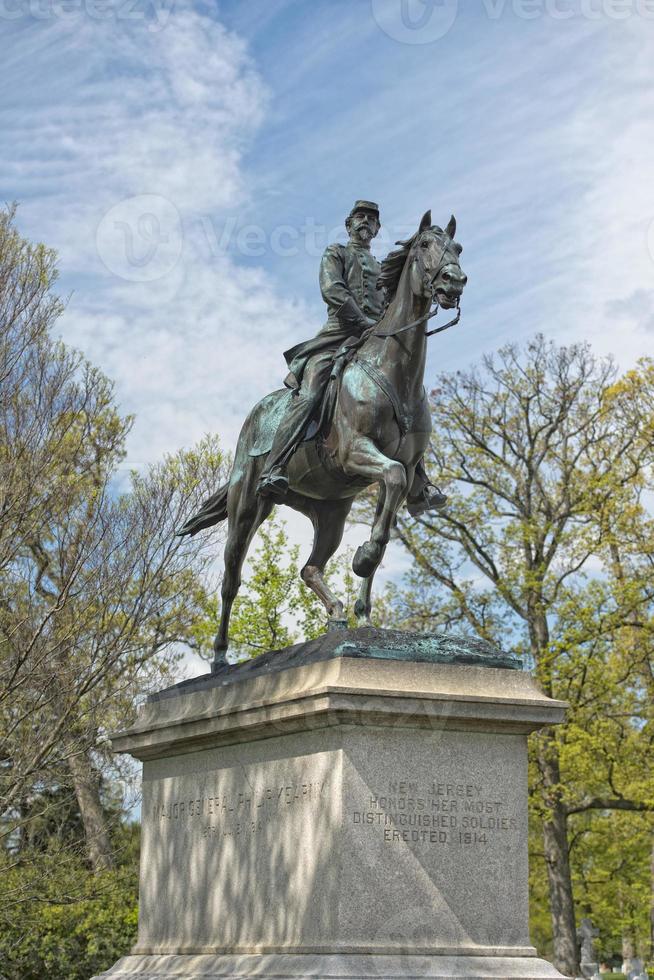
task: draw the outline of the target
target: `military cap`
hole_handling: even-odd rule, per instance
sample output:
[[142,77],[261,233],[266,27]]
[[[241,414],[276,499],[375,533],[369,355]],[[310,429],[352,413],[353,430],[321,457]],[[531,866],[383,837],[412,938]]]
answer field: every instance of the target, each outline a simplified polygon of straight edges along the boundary
[[357,200],[354,205],[350,213],[350,218],[356,211],[364,211],[373,214],[376,218],[378,222],[380,221],[379,208],[377,204],[373,202],[364,200]]

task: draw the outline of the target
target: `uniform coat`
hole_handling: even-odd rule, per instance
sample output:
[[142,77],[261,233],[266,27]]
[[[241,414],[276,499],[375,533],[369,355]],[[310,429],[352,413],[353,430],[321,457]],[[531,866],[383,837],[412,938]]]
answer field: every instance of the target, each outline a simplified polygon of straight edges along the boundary
[[[381,270],[379,262],[365,247],[349,242],[345,245],[337,243],[328,246],[323,255],[320,266],[319,279],[321,292],[328,309],[328,320],[314,338],[296,345],[283,354],[291,371],[285,382],[288,387],[296,388],[300,383],[308,359],[316,354],[335,353],[346,340],[357,332],[357,328],[343,323],[337,315],[348,299],[353,299],[363,315],[376,321],[380,319],[384,309],[384,293],[377,288],[377,280]],[[365,324],[362,318],[358,333],[364,329]]]

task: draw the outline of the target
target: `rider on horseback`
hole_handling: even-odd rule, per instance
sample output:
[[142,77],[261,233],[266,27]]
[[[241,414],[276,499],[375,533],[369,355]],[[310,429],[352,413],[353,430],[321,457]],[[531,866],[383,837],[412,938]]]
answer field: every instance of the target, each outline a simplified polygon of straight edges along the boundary
[[[320,264],[320,289],[328,308],[328,321],[313,339],[297,345],[284,353],[290,371],[285,381],[286,386],[294,390],[294,396],[276,432],[266,468],[261,477],[257,490],[260,495],[283,499],[289,488],[287,469],[289,459],[306,434],[309,424],[318,415],[326,387],[333,369],[335,355],[348,339],[357,338],[369,327],[377,323],[384,311],[384,297],[376,282],[382,268],[370,251],[370,243],[380,229],[379,210],[377,204],[359,199],[344,223],[350,238],[346,245],[334,244],[327,247]],[[419,462],[407,500],[408,511],[414,516],[445,505],[447,499],[438,488],[430,484],[422,461]]]

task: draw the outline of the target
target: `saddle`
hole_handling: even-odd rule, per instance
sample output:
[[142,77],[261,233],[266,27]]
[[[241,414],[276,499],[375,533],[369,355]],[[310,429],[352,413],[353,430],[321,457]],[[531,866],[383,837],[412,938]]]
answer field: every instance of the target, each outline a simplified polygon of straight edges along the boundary
[[[316,440],[318,436],[326,433],[331,423],[333,417],[342,375],[346,365],[354,356],[362,341],[360,337],[351,337],[339,348],[334,357],[332,370],[319,402],[316,407],[301,442],[308,442]],[[253,440],[248,454],[254,457],[267,454],[271,450],[276,432],[292,398],[296,396],[299,388],[296,380],[294,385],[289,384],[287,378],[283,389],[275,391],[266,396],[259,404],[261,410],[255,423]]]
[[[348,338],[335,353],[331,372],[320,401],[314,410],[313,417],[309,422],[300,443],[296,444],[295,449],[302,443],[318,441],[327,434],[333,418],[344,371],[349,364],[356,360],[361,368],[381,390],[389,400],[402,435],[411,429],[411,419],[406,417],[394,386],[374,366],[363,360],[357,360],[358,352],[367,337],[367,331],[360,336],[353,336]],[[255,436],[249,452],[249,456],[258,456],[268,453],[271,449],[276,431],[291,398],[296,396],[297,388],[287,388],[270,393],[259,405],[264,409],[257,423]]]
[[318,435],[326,434],[332,421],[343,374],[345,368],[354,358],[363,341],[364,336],[352,336],[347,339],[337,351],[334,357],[333,365],[329,380],[326,386],[316,419],[309,427],[306,438],[310,439]]

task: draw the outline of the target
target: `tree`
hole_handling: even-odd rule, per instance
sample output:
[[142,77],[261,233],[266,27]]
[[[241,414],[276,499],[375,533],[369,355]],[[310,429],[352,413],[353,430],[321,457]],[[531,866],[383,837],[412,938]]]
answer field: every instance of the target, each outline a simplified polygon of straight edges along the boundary
[[[325,608],[314,593],[305,586],[300,576],[299,545],[289,545],[285,521],[277,518],[274,512],[259,529],[258,545],[250,561],[249,570],[234,605],[230,627],[230,648],[240,658],[252,657],[296,643],[301,639],[310,640],[324,633],[326,622]],[[220,618],[219,601],[213,598],[206,603],[205,618],[196,625],[196,636],[204,657],[212,658],[211,644]],[[351,556],[345,554],[331,563],[327,576],[328,584],[339,580],[339,589],[346,594],[347,607],[353,609],[355,584],[350,568]]]
[[[649,718],[644,686],[651,683],[651,575],[654,535],[643,501],[652,462],[653,371],[649,365],[619,380],[612,361],[596,361],[586,346],[557,348],[539,336],[522,351],[512,345],[483,360],[482,368],[441,376],[432,394],[433,442],[428,462],[436,482],[446,486],[451,499],[444,513],[414,521],[401,513],[396,536],[415,561],[406,588],[394,596],[396,612],[409,625],[428,628],[452,624],[525,653],[547,695],[571,699],[571,721],[565,729],[545,731],[532,738],[534,803],[541,822],[543,858],[547,872],[555,963],[562,972],[575,975],[578,967],[570,851],[569,825],[611,810],[642,812],[650,805],[643,786],[624,779],[614,763],[628,751],[643,764]],[[588,757],[591,747],[582,743],[587,734],[593,743],[593,779],[574,766],[573,758]]]
[[[117,846],[118,859],[116,869],[91,873],[82,858],[68,848],[58,848],[51,837],[43,851],[32,853],[30,863],[9,869],[0,855],[0,974],[4,980],[41,980],[46,976],[52,980],[85,980],[107,969],[119,958],[127,953],[136,939],[138,912],[138,828],[132,825],[122,827],[123,846]],[[19,916],[12,904],[12,897],[27,891],[37,896],[39,901],[21,902]]]
[[11,209],[0,220],[0,376],[3,380],[0,414],[0,836],[18,864],[27,824],[37,819],[38,804],[51,810],[72,788],[83,824],[88,860],[96,872],[113,867],[114,859],[101,788],[101,771],[111,764],[106,751],[106,732],[129,720],[136,692],[161,683],[179,658],[179,644],[194,643],[193,626],[205,603],[205,573],[210,556],[206,541],[184,542],[174,534],[203,498],[225,479],[227,463],[216,440],[207,439],[195,449],[172,456],[142,474],[132,473],[127,491],[120,493],[115,480],[132,420],[117,413],[111,383],[78,353],[51,339],[51,330],[63,307],[51,291],[57,278],[53,252],[30,244],[17,235]]
[[[15,814],[16,804],[52,782],[71,782],[85,827],[90,862],[98,869],[112,866],[111,849],[99,792],[98,764],[104,733],[127,722],[134,711],[134,695],[160,685],[179,659],[179,644],[192,644],[194,619],[201,614],[205,593],[201,573],[209,555],[176,539],[175,531],[208,488],[223,478],[222,457],[205,444],[196,452],[179,454],[141,476],[133,475],[131,492],[111,501],[103,491],[79,498],[79,512],[71,506],[65,523],[51,520],[6,576],[9,586],[0,628],[4,640],[0,696],[3,725],[0,747],[5,764],[1,783],[3,815]],[[18,823],[9,818],[5,833],[12,833]]]

